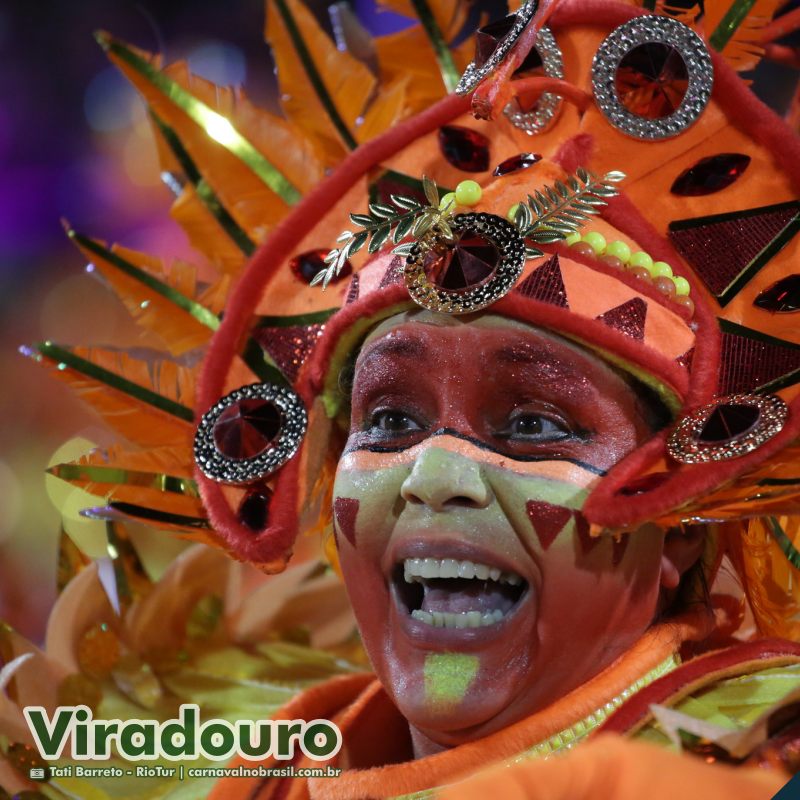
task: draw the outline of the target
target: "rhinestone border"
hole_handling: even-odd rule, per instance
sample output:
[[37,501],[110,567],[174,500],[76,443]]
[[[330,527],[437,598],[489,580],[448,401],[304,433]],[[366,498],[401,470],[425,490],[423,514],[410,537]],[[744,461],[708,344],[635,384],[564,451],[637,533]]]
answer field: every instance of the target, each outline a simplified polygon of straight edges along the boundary
[[[681,463],[693,464],[727,460],[739,457],[751,452],[776,435],[782,430],[788,415],[788,407],[782,399],[774,395],[757,395],[741,393],[721,398],[698,409],[682,419],[670,435],[667,444],[668,451],[672,458]],[[746,405],[758,407],[761,416],[753,429],[724,443],[705,443],[699,440],[700,433],[713,412],[721,405],[729,404]]]
[[508,52],[513,46],[533,16],[538,6],[538,0],[528,0],[517,10],[515,23],[509,32],[498,44],[495,50],[483,66],[477,68],[474,60],[467,66],[455,89],[455,94],[461,95],[468,94],[492,72],[503,60]]
[[[508,120],[516,127],[531,135],[542,132],[553,122],[563,103],[563,98],[557,94],[546,92],[541,95],[532,109],[526,112],[520,109],[518,101],[514,100],[506,106],[504,113]],[[545,27],[539,31],[534,47],[541,57],[544,74],[551,78],[563,79],[564,75],[563,56],[554,36],[549,28]]]
[[[195,436],[194,447],[194,458],[199,468],[205,476],[217,482],[235,484],[246,484],[268,476],[292,458],[297,451],[305,434],[307,425],[307,414],[304,404],[296,393],[288,388],[268,383],[260,383],[243,386],[222,398],[202,417]],[[235,459],[223,455],[216,446],[213,435],[214,426],[222,412],[234,403],[245,399],[264,399],[273,403],[282,411],[282,422],[279,434],[275,442],[263,452],[251,458]]]
[[[629,136],[645,140],[655,140],[673,137],[683,132],[697,120],[709,101],[713,85],[713,65],[707,48],[702,38],[684,24],[668,17],[647,15],[635,18],[617,27],[601,44],[594,57],[592,65],[592,81],[595,98],[599,109],[611,124]],[[615,84],[615,76],[623,57],[636,47],[648,43],[664,43],[677,48],[686,65],[688,74],[687,91],[678,109],[664,118],[651,119],[632,114],[620,101]]]
[[521,275],[525,265],[525,244],[516,226],[499,216],[486,213],[469,213],[456,215],[451,224],[453,230],[460,233],[470,229],[484,236],[497,246],[501,253],[501,259],[493,276],[484,283],[463,292],[445,290],[431,283],[424,271],[424,257],[432,248],[445,243],[436,233],[417,242],[407,257],[404,272],[405,282],[413,301],[430,310],[454,314],[470,313],[481,309],[495,302],[509,292]]

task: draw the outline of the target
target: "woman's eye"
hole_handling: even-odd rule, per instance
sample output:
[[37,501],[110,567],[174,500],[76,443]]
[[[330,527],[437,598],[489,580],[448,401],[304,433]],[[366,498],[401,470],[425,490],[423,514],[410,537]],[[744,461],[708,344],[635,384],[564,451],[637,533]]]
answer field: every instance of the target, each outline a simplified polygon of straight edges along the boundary
[[370,420],[370,429],[388,433],[402,433],[413,431],[422,430],[418,422],[408,415],[400,411],[394,410],[381,410],[373,413]]
[[554,421],[548,417],[533,413],[522,413],[513,417],[505,430],[500,433],[505,438],[532,441],[555,441],[568,437],[571,432],[567,427]]

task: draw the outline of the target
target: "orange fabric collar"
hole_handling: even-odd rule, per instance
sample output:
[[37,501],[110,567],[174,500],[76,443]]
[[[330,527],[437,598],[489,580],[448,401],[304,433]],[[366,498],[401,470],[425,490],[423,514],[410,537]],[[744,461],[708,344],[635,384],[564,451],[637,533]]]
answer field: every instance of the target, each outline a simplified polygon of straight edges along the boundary
[[[367,797],[393,797],[447,784],[462,774],[496,761],[513,758],[534,745],[577,723],[631,686],[638,679],[658,666],[669,656],[677,652],[684,641],[702,639],[708,632],[708,617],[701,610],[653,627],[626,653],[599,675],[542,711],[485,738],[459,746],[425,758],[363,769],[345,769],[337,779],[309,779],[310,797],[316,800],[356,800]],[[338,720],[345,744],[338,760],[339,767],[351,763],[364,763],[369,754],[364,749],[364,742],[387,741],[387,722],[396,732],[398,719],[404,722],[377,680],[373,680]]]

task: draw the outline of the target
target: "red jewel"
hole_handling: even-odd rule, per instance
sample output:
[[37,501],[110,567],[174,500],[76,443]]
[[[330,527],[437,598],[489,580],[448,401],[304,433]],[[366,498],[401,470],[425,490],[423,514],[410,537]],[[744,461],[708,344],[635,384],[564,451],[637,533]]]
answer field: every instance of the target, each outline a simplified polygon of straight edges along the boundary
[[429,280],[436,286],[449,291],[459,291],[473,288],[492,277],[501,259],[500,251],[495,244],[475,232],[467,230],[461,235],[456,243],[443,251],[432,251],[425,264],[425,272]]
[[753,429],[758,422],[761,415],[759,408],[755,406],[740,404],[724,404],[717,407],[708,418],[698,436],[699,441],[711,444],[724,443],[737,438]]
[[485,65],[500,43],[509,34],[517,19],[516,14],[512,14],[490,23],[478,29],[476,35],[475,66],[479,68]]
[[282,420],[281,410],[268,400],[257,398],[239,400],[227,408],[220,414],[214,426],[213,435],[215,444],[222,455],[232,459],[248,459],[259,455],[269,447],[280,431]]
[[272,496],[272,492],[266,487],[262,486],[249,491],[239,506],[238,513],[239,521],[254,532],[260,532],[267,527],[269,512],[269,507]]
[[480,133],[469,128],[457,126],[443,126],[439,131],[439,142],[441,150],[446,160],[455,167],[465,172],[481,172],[489,169],[489,141],[487,137]]
[[723,190],[732,184],[742,175],[749,165],[751,160],[750,156],[739,153],[723,153],[717,155],[704,158],[678,176],[671,187],[671,193],[681,196],[701,196],[711,194]]
[[[316,274],[328,267],[324,260],[330,250],[319,249],[306,252],[294,257],[290,262],[290,267],[292,271],[298,279],[305,283],[310,283]],[[336,283],[352,274],[352,267],[349,261],[346,261],[342,270],[339,274],[332,279],[331,283]]]
[[616,91],[622,104],[632,113],[638,116],[654,119],[668,116],[678,109],[688,87],[688,74],[685,62],[677,49],[663,42],[654,42],[636,46],[622,58],[615,76]]
[[761,292],[754,301],[754,305],[774,313],[788,313],[800,311],[800,274],[793,274],[781,279],[765,290]]
[[521,153],[505,160],[498,165],[494,170],[493,175],[498,177],[503,176],[528,168],[541,160],[542,156],[538,154],[530,153]]

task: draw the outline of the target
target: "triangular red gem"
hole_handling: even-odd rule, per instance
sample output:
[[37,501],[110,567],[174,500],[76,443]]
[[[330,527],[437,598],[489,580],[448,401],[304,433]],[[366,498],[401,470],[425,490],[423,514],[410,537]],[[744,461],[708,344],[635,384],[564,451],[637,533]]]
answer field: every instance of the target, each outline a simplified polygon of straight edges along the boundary
[[541,501],[529,500],[526,505],[526,511],[536,534],[544,550],[547,550],[569,520],[573,513],[571,509]]
[[721,368],[717,394],[725,395],[764,389],[773,392],[800,382],[800,346],[727,321],[721,321],[722,336]]
[[587,555],[600,541],[600,537],[592,537],[590,534],[590,525],[582,513],[576,510],[575,515],[575,527],[582,553]]
[[355,526],[357,514],[359,509],[359,502],[357,499],[336,497],[333,504],[336,522],[339,529],[349,541],[351,545],[356,546]]
[[255,330],[253,336],[267,353],[273,358],[275,362],[290,382],[294,382],[303,363],[313,348],[323,328],[323,324],[313,324],[306,326],[270,327],[263,327]]
[[722,305],[727,304],[754,276],[769,260],[787,244],[800,228],[800,202],[791,202],[699,218],[680,220],[670,224],[669,236],[675,246]]
[[563,308],[569,308],[566,291],[561,272],[558,256],[555,254],[530,274],[515,290],[526,297],[548,303]]
[[618,330],[634,339],[643,340],[644,336],[647,305],[643,299],[637,297],[611,309],[596,318],[608,326]]

